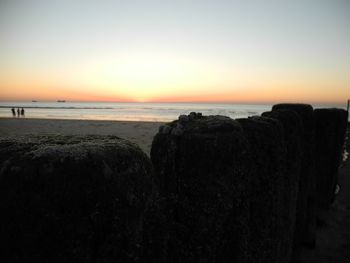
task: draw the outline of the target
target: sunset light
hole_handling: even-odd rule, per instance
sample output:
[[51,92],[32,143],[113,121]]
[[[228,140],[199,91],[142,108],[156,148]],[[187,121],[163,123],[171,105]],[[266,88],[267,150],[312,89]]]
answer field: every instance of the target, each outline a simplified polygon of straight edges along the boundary
[[350,263],[350,0],[0,0],[0,196],[1,262],[174,263]]
[[36,1],[29,4],[19,4],[20,1],[1,2],[1,20],[2,44],[0,48],[1,100],[52,100],[63,99],[77,101],[186,102],[243,102],[262,103],[280,101],[304,101],[324,103],[342,103],[350,92],[350,80],[349,17],[346,10],[350,6],[344,2],[320,1],[316,7],[313,1],[292,1],[288,4],[282,4],[278,1],[267,1],[266,5],[245,3],[241,1],[215,2],[182,1],[172,4],[160,1],[140,2],[134,5],[119,1],[106,1],[103,5],[96,1]]

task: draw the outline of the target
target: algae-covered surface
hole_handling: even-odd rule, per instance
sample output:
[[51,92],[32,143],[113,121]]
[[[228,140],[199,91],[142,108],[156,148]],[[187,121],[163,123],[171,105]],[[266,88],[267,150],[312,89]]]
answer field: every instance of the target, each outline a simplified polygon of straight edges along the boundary
[[68,261],[81,262],[109,262],[120,259],[124,262],[137,262],[140,257],[142,239],[143,217],[153,192],[153,181],[150,160],[137,145],[114,136],[30,136],[0,139],[0,208],[3,212],[0,220],[1,230],[1,254],[12,262],[64,262]]
[[192,112],[190,115],[181,115],[178,120],[161,127],[153,142],[151,156],[154,167],[156,179],[161,196],[166,204],[164,210],[169,227],[169,233],[171,237],[165,249],[170,258],[176,262],[247,262],[248,216],[248,184],[249,178],[246,155],[247,151],[247,142],[243,134],[242,128],[239,123],[227,117],[221,116],[203,116]]

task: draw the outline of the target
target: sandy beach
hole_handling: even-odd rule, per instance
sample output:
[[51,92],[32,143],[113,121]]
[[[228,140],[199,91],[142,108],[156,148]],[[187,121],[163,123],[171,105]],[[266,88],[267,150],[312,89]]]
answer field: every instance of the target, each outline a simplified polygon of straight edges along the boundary
[[149,155],[153,137],[157,133],[159,126],[163,123],[155,122],[143,122],[121,121],[109,121],[87,120],[71,120],[49,119],[30,119],[4,118],[0,118],[0,137],[7,137],[31,134],[37,135],[44,134],[78,135],[114,135],[124,139],[126,139],[139,145],[143,151]]

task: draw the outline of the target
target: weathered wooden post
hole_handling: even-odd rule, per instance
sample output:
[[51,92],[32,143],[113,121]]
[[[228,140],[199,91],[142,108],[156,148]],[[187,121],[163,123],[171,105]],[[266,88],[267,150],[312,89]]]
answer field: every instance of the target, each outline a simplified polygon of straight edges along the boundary
[[286,150],[286,157],[285,168],[281,174],[281,188],[280,213],[283,228],[280,233],[281,244],[280,257],[280,262],[284,262],[287,263],[291,261],[293,242],[295,232],[296,210],[298,195],[300,175],[302,159],[302,146],[301,144],[303,128],[301,119],[298,114],[290,110],[275,110],[268,112],[264,112],[262,116],[279,120],[282,124]]
[[0,138],[0,209],[2,213],[0,219],[0,251],[5,261],[13,262],[138,262],[142,241],[143,217],[153,193],[153,183],[150,159],[134,144],[114,136],[29,136],[21,138]]
[[307,104],[278,104],[273,106],[273,111],[283,109],[295,111],[300,116],[303,126],[301,142],[302,148],[302,159],[299,186],[296,215],[296,226],[294,240],[294,257],[296,257],[301,246],[314,247],[316,242],[315,235],[316,220],[315,213],[315,185],[314,162],[314,114],[312,106]]
[[251,179],[249,186],[249,199],[250,215],[249,222],[250,238],[248,244],[248,250],[251,257],[250,262],[268,262],[272,263],[283,262],[287,262],[288,255],[281,255],[281,249],[285,242],[286,235],[283,229],[287,226],[282,225],[284,213],[284,208],[282,203],[284,187],[285,163],[285,148],[282,123],[276,119],[261,117],[252,117],[250,118],[237,120],[242,126],[245,134],[249,142],[250,168]]
[[342,152],[346,129],[348,115],[346,111],[342,109],[330,108],[332,109],[317,109],[314,111],[315,121],[315,155],[316,163],[315,167],[316,175],[317,204],[318,212],[318,216],[321,217],[324,210],[328,210],[335,197],[335,188],[338,181],[338,168],[341,162]]
[[177,121],[161,127],[152,144],[151,157],[153,163],[160,194],[169,201],[167,212],[167,224],[173,226],[168,235],[172,237],[167,245],[168,262],[251,262],[247,257],[248,225],[248,191],[249,175],[247,170],[250,165],[247,158],[248,146],[241,125],[237,122],[227,117],[221,116],[204,116],[192,112],[189,116],[181,115]]

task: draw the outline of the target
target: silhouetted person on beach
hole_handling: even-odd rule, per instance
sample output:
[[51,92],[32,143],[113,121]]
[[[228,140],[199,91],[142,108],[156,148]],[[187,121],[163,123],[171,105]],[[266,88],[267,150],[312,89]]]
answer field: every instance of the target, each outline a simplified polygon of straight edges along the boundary
[[25,116],[25,112],[23,107],[21,110],[21,116],[24,117]]
[[20,117],[20,110],[21,109],[17,108],[17,117]]
[[11,109],[13,117],[16,117],[16,113],[14,108]]

